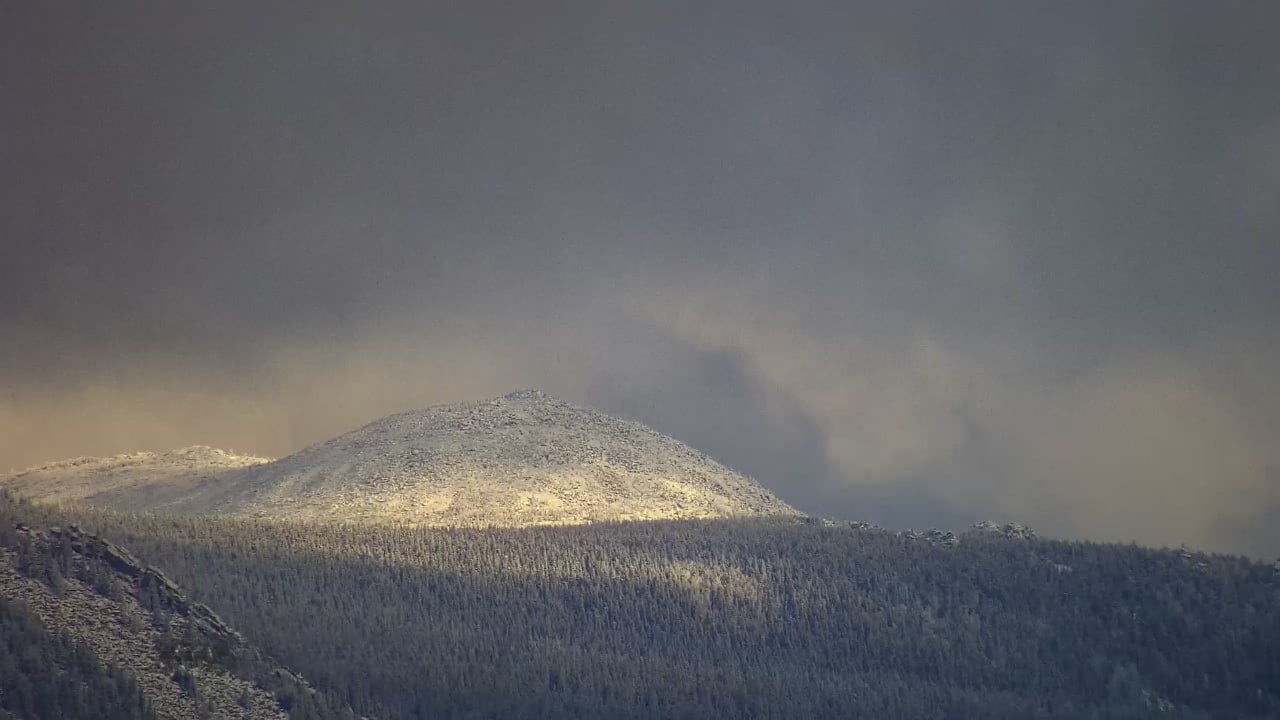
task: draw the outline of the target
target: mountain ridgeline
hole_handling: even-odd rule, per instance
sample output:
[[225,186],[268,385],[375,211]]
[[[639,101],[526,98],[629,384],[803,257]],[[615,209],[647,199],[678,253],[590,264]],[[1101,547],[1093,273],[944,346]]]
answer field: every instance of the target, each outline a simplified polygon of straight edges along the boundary
[[193,446],[165,452],[134,452],[105,457],[82,457],[52,462],[0,477],[0,487],[18,496],[44,504],[68,503],[123,510],[163,510],[173,502],[187,499],[220,485],[232,471],[269,462],[268,458],[241,455],[206,446]]
[[109,462],[110,477],[136,479],[103,484],[100,460],[88,459],[33,468],[8,478],[3,484],[34,500],[71,500],[101,508],[336,521],[385,521],[437,525],[514,526],[612,521],[798,514],[763,487],[684,444],[640,424],[615,418],[530,390],[478,402],[442,406],[396,414],[273,462],[204,450],[179,453],[189,461],[189,472],[176,472],[168,455],[154,456],[166,469],[159,473],[142,461],[129,470],[118,470],[119,462]]
[[0,545],[5,548],[0,619],[21,650],[0,656],[0,711],[12,717],[249,718],[375,717],[384,720],[455,718],[946,718],[950,720],[1259,720],[1280,717],[1280,569],[1245,558],[1039,538],[1023,525],[984,523],[966,532],[893,532],[862,523],[805,518],[751,480],[658,432],[529,390],[495,399],[396,414],[274,462],[205,448],[54,463],[12,475],[2,484],[37,504],[0,499]]

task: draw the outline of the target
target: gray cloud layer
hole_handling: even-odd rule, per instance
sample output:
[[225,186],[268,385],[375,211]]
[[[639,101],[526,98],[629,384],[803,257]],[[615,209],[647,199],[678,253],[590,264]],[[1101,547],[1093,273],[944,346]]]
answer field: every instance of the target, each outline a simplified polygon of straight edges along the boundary
[[130,3],[65,11],[31,2],[0,27],[0,426],[0,465],[17,467],[57,457],[201,442],[278,455],[394,410],[536,386],[653,424],[752,474],[804,510],[899,525],[959,524],[990,516],[1030,521],[1051,534],[1280,553],[1280,323],[1280,55],[1273,43],[1280,7],[1261,3],[803,4],[474,3],[452,8],[400,3],[299,14],[254,3],[187,11]]

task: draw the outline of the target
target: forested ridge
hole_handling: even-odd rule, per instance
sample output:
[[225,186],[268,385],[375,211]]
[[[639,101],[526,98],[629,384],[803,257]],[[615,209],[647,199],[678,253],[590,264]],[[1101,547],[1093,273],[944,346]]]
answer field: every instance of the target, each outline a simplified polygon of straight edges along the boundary
[[381,526],[295,524],[241,519],[118,515],[78,510],[76,520],[123,544],[165,571],[270,653],[358,711],[384,718],[767,718],[832,717],[903,718],[1280,718],[1280,581],[1272,567],[1243,558],[1116,545],[965,535],[957,546],[880,530],[786,519],[683,521],[517,529],[460,530]]
[[0,492],[0,719],[45,720],[103,720],[143,718],[161,720],[339,720],[355,718],[351,711],[308,686],[306,681],[276,664],[204,606],[190,601],[162,572],[142,564],[126,550],[77,527],[58,514],[20,502]]

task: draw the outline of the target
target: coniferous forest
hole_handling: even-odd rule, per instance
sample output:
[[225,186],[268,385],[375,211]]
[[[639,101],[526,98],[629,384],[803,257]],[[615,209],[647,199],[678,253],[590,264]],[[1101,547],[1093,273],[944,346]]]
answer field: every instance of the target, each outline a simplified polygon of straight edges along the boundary
[[965,535],[957,546],[855,525],[777,519],[666,522],[524,529],[440,529],[300,524],[209,518],[116,515],[79,510],[73,519],[165,570],[195,599],[206,603],[268,653],[356,712],[383,718],[1181,718],[1280,718],[1280,578],[1272,567],[1246,559],[1117,545]]
[[23,718],[60,718],[68,720],[148,720],[154,717],[135,682],[128,674],[115,667],[102,665],[92,652],[63,635],[52,633],[42,625],[38,618],[21,605],[0,596],[0,704],[0,718],[11,720]]

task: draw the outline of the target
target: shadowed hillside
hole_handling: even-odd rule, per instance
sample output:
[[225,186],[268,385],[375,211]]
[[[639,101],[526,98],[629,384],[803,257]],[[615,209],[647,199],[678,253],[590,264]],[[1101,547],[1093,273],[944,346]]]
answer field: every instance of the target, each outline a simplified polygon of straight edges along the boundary
[[275,523],[253,519],[126,517],[85,512],[82,518],[162,566],[264,647],[358,710],[387,718],[797,718],[802,717],[983,719],[1280,718],[1280,579],[1271,567],[1236,557],[1037,539],[1023,527],[986,525],[968,533],[893,533],[857,525],[789,518],[629,523],[571,527],[468,529]]
[[50,525],[47,513],[17,504],[0,494],[0,619],[30,646],[18,655],[18,669],[0,665],[0,677],[11,688],[0,700],[0,707],[20,717],[107,719],[112,717],[187,720],[194,718],[326,720],[353,717],[350,712],[337,712],[301,678],[273,663],[205,606],[188,600],[164,574],[139,562],[126,549],[71,526]]

